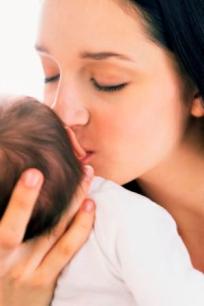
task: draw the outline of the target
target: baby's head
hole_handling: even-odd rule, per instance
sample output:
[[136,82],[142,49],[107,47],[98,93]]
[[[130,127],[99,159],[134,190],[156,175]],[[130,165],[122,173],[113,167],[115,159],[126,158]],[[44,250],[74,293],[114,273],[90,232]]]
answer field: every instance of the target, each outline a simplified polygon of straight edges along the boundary
[[82,178],[83,174],[82,166],[74,154],[72,146],[62,122],[50,108],[40,103],[33,98],[29,97],[23,97],[19,98],[9,98],[1,99],[0,108],[0,219],[6,208],[13,189],[20,176],[25,169],[32,168],[37,168],[44,174],[44,183],[34,209],[24,237],[24,241],[47,232],[53,228],[58,222],[63,213],[67,208],[73,195]]

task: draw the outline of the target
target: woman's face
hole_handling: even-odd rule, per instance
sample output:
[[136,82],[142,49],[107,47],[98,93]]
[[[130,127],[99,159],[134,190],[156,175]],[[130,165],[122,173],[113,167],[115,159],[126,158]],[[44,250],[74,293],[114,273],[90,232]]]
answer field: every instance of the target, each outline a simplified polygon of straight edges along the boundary
[[87,154],[83,161],[92,165],[95,170],[95,174],[111,179],[121,184],[143,175],[161,163],[175,153],[181,145],[190,111],[182,99],[183,84],[177,72],[172,56],[149,40],[144,30],[142,22],[136,12],[129,14],[118,1],[106,0],[76,0],[72,1],[62,0],[44,0],[37,44],[45,75],[45,103],[51,106],[66,124],[72,128],[81,147]]

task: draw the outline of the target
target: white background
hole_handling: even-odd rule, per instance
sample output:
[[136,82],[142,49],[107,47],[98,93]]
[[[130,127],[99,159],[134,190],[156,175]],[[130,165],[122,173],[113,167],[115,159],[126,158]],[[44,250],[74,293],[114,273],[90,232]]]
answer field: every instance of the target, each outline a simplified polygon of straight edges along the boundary
[[40,5],[40,0],[0,0],[0,94],[4,93],[32,95],[40,99],[42,98],[43,73],[42,72],[39,59],[34,49],[35,40],[36,36]]

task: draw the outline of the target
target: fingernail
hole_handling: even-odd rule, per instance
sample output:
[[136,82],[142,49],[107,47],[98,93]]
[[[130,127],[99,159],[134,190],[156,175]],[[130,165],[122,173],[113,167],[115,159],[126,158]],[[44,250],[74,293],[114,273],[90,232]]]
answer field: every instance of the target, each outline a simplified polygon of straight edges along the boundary
[[27,170],[22,176],[22,179],[24,183],[27,186],[25,187],[29,187],[32,188],[37,186],[41,180],[42,178],[42,176],[39,170],[35,169],[31,169]]
[[95,206],[94,202],[93,202],[89,200],[87,201],[85,201],[82,205],[82,209],[86,212],[90,213],[94,211],[95,207]]
[[89,165],[85,165],[84,168],[85,173],[87,178],[92,178],[94,174],[94,171],[93,167],[92,167]]

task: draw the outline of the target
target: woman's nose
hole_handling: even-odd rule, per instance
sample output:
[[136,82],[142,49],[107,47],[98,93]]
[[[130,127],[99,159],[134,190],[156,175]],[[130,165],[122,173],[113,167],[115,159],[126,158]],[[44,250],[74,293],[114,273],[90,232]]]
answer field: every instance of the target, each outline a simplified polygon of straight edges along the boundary
[[51,107],[57,114],[67,126],[72,127],[82,125],[86,125],[89,121],[89,119],[90,115],[88,110],[85,106],[85,105],[84,101],[81,101],[82,99],[81,95],[73,90],[67,88],[61,89],[59,88],[52,105]]

